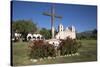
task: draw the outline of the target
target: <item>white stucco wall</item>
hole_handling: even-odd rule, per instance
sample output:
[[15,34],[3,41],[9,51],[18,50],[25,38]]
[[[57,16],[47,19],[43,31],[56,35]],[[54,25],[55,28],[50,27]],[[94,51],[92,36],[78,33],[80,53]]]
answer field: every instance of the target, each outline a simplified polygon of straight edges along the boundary
[[57,39],[67,39],[65,38],[69,37],[73,39],[76,39],[76,35],[75,28],[74,26],[70,27],[73,29],[71,31],[68,27],[63,31],[59,31],[55,37]]
[[[43,36],[40,34],[30,34],[30,33],[27,35],[27,40],[30,40],[28,38],[31,37],[32,42],[34,40],[38,40],[38,37],[40,37],[39,41],[40,40],[41,40]],[[36,38],[33,38],[34,37]]]

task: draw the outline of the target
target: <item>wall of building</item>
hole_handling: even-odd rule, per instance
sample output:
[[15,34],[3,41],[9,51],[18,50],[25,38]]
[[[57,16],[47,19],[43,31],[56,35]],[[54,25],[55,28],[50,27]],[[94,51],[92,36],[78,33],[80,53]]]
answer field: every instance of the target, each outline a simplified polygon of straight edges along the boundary
[[58,39],[67,39],[65,38],[69,37],[73,39],[76,39],[76,36],[75,27],[73,26],[69,28],[68,26],[64,31],[62,28],[64,26],[60,25],[59,24],[58,30],[60,31],[56,34],[55,38]]

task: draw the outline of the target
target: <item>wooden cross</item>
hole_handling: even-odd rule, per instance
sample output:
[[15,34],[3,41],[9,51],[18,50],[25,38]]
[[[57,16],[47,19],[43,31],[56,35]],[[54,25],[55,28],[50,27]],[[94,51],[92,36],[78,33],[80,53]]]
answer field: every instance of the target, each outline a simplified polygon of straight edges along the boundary
[[54,37],[54,33],[55,35],[54,30],[55,32],[54,27],[54,22],[55,18],[63,19],[62,18],[62,16],[59,16],[55,14],[54,3],[51,8],[51,13],[43,12],[43,15],[50,16],[51,16],[51,26],[52,36],[52,40]]

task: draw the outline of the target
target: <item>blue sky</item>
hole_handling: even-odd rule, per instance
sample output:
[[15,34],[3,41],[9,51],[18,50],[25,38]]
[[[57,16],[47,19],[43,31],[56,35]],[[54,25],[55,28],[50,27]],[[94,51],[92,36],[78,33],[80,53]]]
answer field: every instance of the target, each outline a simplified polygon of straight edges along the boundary
[[[55,12],[57,15],[61,15],[63,17],[62,20],[61,20],[57,18],[55,20],[55,26],[57,30],[59,24],[62,23],[66,29],[67,26],[71,26],[71,25],[75,26],[76,30],[79,32],[80,32],[88,30],[93,30],[91,29],[97,28],[97,7],[95,6],[83,5],[67,4],[55,4]],[[52,19],[48,16],[45,16],[41,13],[45,12],[49,12],[50,14],[51,5],[53,4],[49,3],[45,3],[33,2],[17,1],[13,1],[12,12],[13,10],[12,14],[13,14],[12,18],[14,21],[17,20],[31,20],[35,22],[38,26],[40,28],[46,28],[50,29],[51,25],[51,21],[49,20]]]

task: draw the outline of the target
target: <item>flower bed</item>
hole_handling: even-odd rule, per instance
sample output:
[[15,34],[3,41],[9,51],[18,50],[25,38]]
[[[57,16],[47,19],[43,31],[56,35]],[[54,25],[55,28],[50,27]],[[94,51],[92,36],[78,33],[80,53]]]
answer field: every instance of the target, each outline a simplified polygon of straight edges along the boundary
[[[29,52],[29,57],[34,59],[45,58],[51,57],[55,57],[60,54],[61,55],[59,56],[69,55],[67,54],[72,54],[76,53],[81,45],[81,43],[80,43],[75,40],[68,38],[65,40],[61,40],[61,42],[58,48],[57,49],[57,50],[54,49],[56,48],[52,45],[48,43],[43,41],[44,40],[39,40],[31,42],[29,45],[31,45],[30,48],[30,52],[29,50],[30,54]],[[58,54],[56,53],[60,53]],[[58,51],[59,52],[57,52],[57,51]]]

